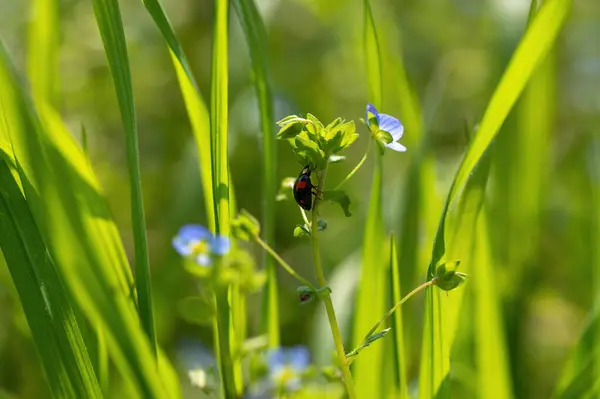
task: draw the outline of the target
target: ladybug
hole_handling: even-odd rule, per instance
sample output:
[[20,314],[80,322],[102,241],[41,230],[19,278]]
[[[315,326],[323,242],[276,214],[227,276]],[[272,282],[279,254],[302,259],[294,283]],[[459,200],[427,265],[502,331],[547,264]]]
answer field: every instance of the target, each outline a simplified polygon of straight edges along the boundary
[[307,211],[311,210],[312,206],[312,195],[316,193],[312,190],[316,188],[312,184],[310,177],[311,171],[310,165],[306,165],[302,170],[299,176],[294,183],[293,188],[294,199],[300,207]]

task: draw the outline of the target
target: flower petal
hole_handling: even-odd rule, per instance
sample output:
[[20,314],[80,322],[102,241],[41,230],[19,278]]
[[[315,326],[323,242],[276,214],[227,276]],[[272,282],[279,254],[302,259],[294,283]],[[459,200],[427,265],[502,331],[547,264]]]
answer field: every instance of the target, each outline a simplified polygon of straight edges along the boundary
[[180,255],[184,256],[188,256],[190,255],[192,251],[191,246],[189,241],[185,241],[180,238],[182,237],[177,236],[172,239],[172,244],[174,248]]
[[378,122],[379,124],[380,119],[380,115],[377,110],[372,104],[368,103],[367,107],[366,108],[366,118],[365,120],[368,124],[370,119],[369,114],[373,114]]
[[268,352],[267,357],[267,362],[271,371],[273,371],[282,367],[285,363],[285,355],[282,349],[273,349]]
[[212,238],[211,245],[211,253],[222,256],[228,253],[231,247],[231,241],[229,237],[225,236],[216,236]]
[[298,371],[302,371],[308,367],[310,360],[310,354],[307,348],[303,346],[296,346],[288,349],[288,356],[287,361]]
[[406,147],[397,142],[393,142],[386,145],[387,148],[400,152],[404,152],[408,149]]
[[205,253],[202,253],[197,255],[195,260],[198,265],[203,266],[210,266],[212,262],[211,258],[210,258],[209,254]]
[[212,233],[205,227],[200,225],[192,224],[188,224],[190,225],[185,225],[181,227],[178,233],[178,237],[184,241],[198,241],[207,240],[212,237]]
[[404,128],[401,122],[396,118],[386,114],[380,114],[380,119],[379,126],[380,130],[383,130],[391,134],[395,142],[403,136]]

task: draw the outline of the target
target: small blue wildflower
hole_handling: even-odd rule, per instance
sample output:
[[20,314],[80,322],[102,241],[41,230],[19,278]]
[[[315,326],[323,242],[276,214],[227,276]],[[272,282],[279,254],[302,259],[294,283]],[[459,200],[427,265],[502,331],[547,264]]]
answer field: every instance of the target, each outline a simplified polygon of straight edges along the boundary
[[387,148],[400,152],[405,152],[407,148],[397,142],[402,136],[404,131],[404,127],[400,121],[396,118],[386,114],[380,114],[374,106],[369,103],[366,109],[366,122],[370,130],[374,133],[381,130],[390,134],[393,139],[391,143],[385,144]]
[[294,391],[301,388],[301,374],[308,368],[310,360],[309,350],[303,346],[296,346],[289,348],[281,348],[273,350],[268,353],[268,358],[269,376],[271,380],[276,386],[284,388],[288,391]]
[[193,257],[196,263],[201,266],[210,266],[212,262],[211,255],[223,256],[229,252],[231,245],[230,237],[218,236],[213,235],[205,226],[189,224],[180,228],[178,235],[173,238],[172,243],[175,250],[181,255],[185,257]]

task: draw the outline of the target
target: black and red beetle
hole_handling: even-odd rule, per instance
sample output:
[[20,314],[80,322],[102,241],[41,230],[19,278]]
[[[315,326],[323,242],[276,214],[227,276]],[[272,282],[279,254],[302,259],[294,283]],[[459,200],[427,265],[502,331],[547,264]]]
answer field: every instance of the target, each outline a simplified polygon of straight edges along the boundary
[[308,211],[312,209],[312,195],[315,194],[316,196],[316,187],[312,185],[311,181],[310,176],[312,170],[308,164],[302,170],[299,176],[294,183],[293,188],[294,198],[300,207]]

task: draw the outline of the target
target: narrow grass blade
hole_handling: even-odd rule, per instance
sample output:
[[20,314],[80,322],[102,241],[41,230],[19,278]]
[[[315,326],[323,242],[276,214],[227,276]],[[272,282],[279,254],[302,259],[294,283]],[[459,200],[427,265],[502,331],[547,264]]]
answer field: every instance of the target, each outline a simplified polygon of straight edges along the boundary
[[477,374],[478,378],[477,385],[478,393],[477,397],[486,398],[510,399],[513,395],[508,363],[508,353],[502,317],[501,302],[496,285],[496,281],[488,234],[488,224],[485,210],[482,210],[479,215],[475,240],[474,258],[472,266],[471,281],[468,288],[473,294],[474,313],[473,318]]
[[[464,290],[457,290],[448,295],[436,287],[428,287],[424,317],[423,343],[422,347],[419,386],[419,398],[445,398],[450,397],[450,354],[455,334],[462,297]],[[473,263],[472,251],[475,240],[477,219],[483,202],[485,189],[489,170],[489,155],[486,156],[473,172],[469,181],[457,202],[457,206],[449,213],[448,208],[451,199],[450,192],[447,197],[436,235],[428,271],[428,279],[432,278],[435,272],[435,267],[443,261],[461,260],[461,271],[468,272]]]
[[70,294],[86,317],[101,330],[114,363],[140,396],[151,398],[178,397],[179,387],[164,376],[172,375],[169,363],[161,363],[156,367],[151,346],[139,323],[131,290],[132,280],[124,250],[98,182],[83,153],[54,111],[39,101],[36,109],[23,89],[2,45],[0,45],[0,97],[5,124],[0,124],[3,134],[10,137],[19,166],[19,174],[32,214],[59,272]]
[[125,37],[119,6],[117,0],[93,0],[94,10],[98,26],[100,31],[115,87],[125,132],[127,156],[130,180],[132,222],[135,251],[135,280],[138,311],[141,323],[147,335],[154,352],[156,352],[156,336],[153,313],[151,287],[149,262],[143,202],[137,126],[131,77]]
[[553,397],[563,399],[593,398],[600,395],[600,385],[598,377],[598,358],[600,358],[600,348],[597,344],[598,340],[598,332],[600,329],[600,308],[596,306],[590,313],[586,327],[576,346],[570,356],[563,371],[558,383]]
[[57,0],[36,0],[32,2],[31,11],[31,17],[29,25],[28,64],[28,75],[30,80],[31,88],[34,98],[39,98],[52,105],[57,105],[59,81],[59,52],[60,38],[59,9]]
[[[248,44],[252,63],[254,81],[261,117],[262,145],[262,217],[261,230],[263,240],[273,248],[275,241],[275,222],[274,218],[275,198],[277,192],[276,173],[276,163],[273,106],[273,101],[268,76],[268,56],[266,47],[267,39],[264,24],[253,0],[235,0],[233,3],[243,27]],[[279,323],[276,266],[272,258],[265,254],[263,258],[263,264],[267,274],[267,279],[263,296],[262,309],[261,332],[267,334],[269,339],[269,346],[276,348],[279,344]]]
[[70,302],[61,280],[34,221],[26,201],[6,162],[0,159],[0,239],[0,245],[18,294],[36,346],[53,397],[74,397],[101,398],[102,394]]
[[[386,311],[386,297],[382,294],[386,288],[387,269],[385,247],[385,238],[382,208],[382,191],[383,157],[374,145],[375,161],[368,211],[364,234],[360,275],[360,283],[357,289],[355,313],[353,328],[352,347],[356,347],[361,344],[364,336]],[[369,100],[380,109],[382,105],[382,65],[380,47],[370,4],[368,0],[363,0],[364,28],[364,44]],[[356,384],[357,397],[381,397],[383,380],[381,372],[383,365],[383,345],[374,344],[368,351],[363,351],[353,364],[353,373]]]
[[[215,5],[215,23],[213,33],[213,45],[211,79],[211,110],[210,117],[213,190],[214,210],[216,225],[215,234],[228,237],[230,235],[229,202],[230,191],[229,187],[228,148],[228,39],[229,17],[229,2],[225,0],[216,0]],[[233,330],[232,315],[227,287],[218,287],[216,294],[219,363],[223,388],[225,397],[231,398],[241,395],[241,381],[236,383],[234,364],[232,357],[231,345],[235,343],[236,334]]]
[[486,109],[476,136],[465,157],[458,172],[450,196],[452,201],[464,187],[471,172],[497,134],[504,121],[539,63],[545,56],[553,45],[569,13],[572,4],[572,0],[547,0],[543,5],[529,27],[517,48]]
[[595,297],[594,308],[589,312],[587,324],[581,336],[567,361],[555,390],[553,397],[563,399],[592,398],[600,396],[600,350],[600,244],[600,211],[598,207],[600,200],[600,141],[597,134],[596,137],[592,137],[591,144],[588,148],[589,153],[590,167],[589,179],[591,192],[589,197],[590,215],[591,222],[589,235],[592,246],[590,254],[590,265],[592,272]]
[[194,134],[198,152],[199,164],[207,221],[207,225],[211,231],[215,231],[215,216],[213,204],[213,187],[211,157],[210,120],[207,106],[199,90],[190,68],[187,58],[161,5],[157,0],[141,0],[159,29],[169,49],[190,120]]
[[[394,393],[393,397],[400,399],[408,398],[407,379],[407,369],[405,357],[404,334],[403,312],[402,307],[398,307],[392,318],[392,331],[394,338],[393,342],[394,354],[394,364],[395,370],[394,377]],[[392,305],[398,303],[402,299],[401,290],[401,286],[400,269],[398,261],[398,256],[395,239],[393,235],[390,236],[390,278]]]

